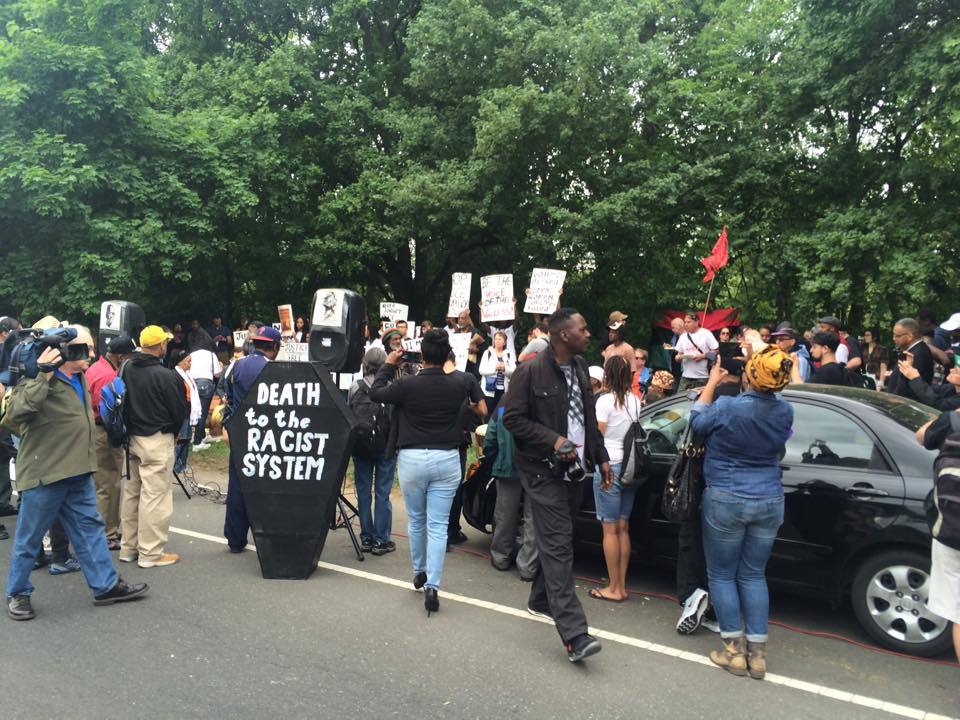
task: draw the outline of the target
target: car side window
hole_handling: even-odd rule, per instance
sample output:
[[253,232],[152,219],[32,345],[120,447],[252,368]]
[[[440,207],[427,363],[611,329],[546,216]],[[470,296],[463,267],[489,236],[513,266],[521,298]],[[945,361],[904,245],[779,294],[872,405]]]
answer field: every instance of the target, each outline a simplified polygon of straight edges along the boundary
[[850,418],[830,408],[792,401],[794,416],[792,434],[786,444],[786,450],[783,462],[787,464],[810,465],[823,465],[882,471],[890,471],[889,467],[873,438]]
[[648,415],[641,420],[641,425],[648,434],[648,446],[652,453],[667,454],[675,454],[687,428],[692,405],[688,400],[683,402],[673,403]]

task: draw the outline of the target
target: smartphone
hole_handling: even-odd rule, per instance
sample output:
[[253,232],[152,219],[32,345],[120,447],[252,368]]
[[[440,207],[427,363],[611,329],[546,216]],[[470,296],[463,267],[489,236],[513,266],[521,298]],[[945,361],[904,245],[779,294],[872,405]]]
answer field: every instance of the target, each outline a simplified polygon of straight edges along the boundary
[[420,352],[405,351],[402,356],[403,361],[407,363],[415,363],[420,364],[422,357]]

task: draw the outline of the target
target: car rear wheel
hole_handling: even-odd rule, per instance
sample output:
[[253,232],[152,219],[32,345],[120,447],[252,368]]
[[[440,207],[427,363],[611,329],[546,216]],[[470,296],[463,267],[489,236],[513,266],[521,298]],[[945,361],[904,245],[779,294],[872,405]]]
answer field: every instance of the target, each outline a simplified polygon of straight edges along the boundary
[[908,550],[883,551],[870,557],[859,566],[853,581],[851,594],[854,612],[863,629],[882,646],[901,652],[927,657],[940,655],[948,651],[952,645],[949,621],[930,612],[926,607],[930,585],[930,556]]

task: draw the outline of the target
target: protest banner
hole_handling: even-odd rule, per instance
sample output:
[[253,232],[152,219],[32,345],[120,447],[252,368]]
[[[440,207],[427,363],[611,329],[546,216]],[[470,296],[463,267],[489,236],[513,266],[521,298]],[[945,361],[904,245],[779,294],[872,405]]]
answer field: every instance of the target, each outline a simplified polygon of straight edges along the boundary
[[524,309],[525,313],[549,315],[556,311],[564,284],[566,272],[561,270],[534,268],[532,272],[530,284]]
[[447,317],[456,317],[463,311],[469,309],[472,278],[472,273],[453,273],[450,299],[448,305]]
[[279,328],[282,336],[286,337],[294,335],[294,322],[292,305],[288,304],[278,306],[278,314],[280,322],[280,326]]
[[455,356],[456,368],[462,372],[466,370],[468,359],[470,341],[473,333],[465,332],[451,334],[449,338],[451,348]]
[[511,320],[515,319],[515,313],[513,287],[513,278],[511,274],[500,274],[481,277],[480,283],[481,291],[481,322],[491,322]]
[[309,361],[309,343],[304,343],[288,342],[286,341],[282,343],[276,359],[278,360],[296,362],[305,362]]
[[391,321],[395,322],[400,320],[407,321],[409,309],[405,304],[390,302],[380,302],[380,317],[381,321]]

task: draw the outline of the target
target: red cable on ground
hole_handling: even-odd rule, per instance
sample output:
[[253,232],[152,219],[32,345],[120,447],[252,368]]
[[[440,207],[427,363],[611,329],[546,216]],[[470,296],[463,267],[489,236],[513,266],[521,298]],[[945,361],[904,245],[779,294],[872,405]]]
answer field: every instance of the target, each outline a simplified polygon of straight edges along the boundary
[[[926,663],[952,667],[960,667],[960,662],[931,658],[922,657],[896,651],[856,640],[837,633],[805,629],[783,622],[770,619],[768,624],[799,634],[844,642],[859,648],[874,652]],[[647,596],[678,603],[677,597],[668,593],[650,592],[627,588],[628,593],[632,595]],[[452,547],[453,551],[481,558],[490,561],[490,554],[466,548]],[[599,586],[603,584],[603,580],[584,576],[574,576],[577,580],[593,583]],[[393,535],[409,539],[407,535],[394,531]]]

